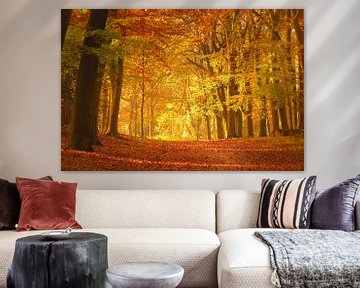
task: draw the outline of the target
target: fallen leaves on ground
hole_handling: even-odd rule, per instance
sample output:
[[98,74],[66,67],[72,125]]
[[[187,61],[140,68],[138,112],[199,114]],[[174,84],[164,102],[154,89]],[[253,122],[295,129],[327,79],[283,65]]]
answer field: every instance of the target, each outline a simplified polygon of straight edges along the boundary
[[94,146],[94,152],[87,152],[69,149],[66,144],[66,140],[63,136],[61,158],[61,166],[63,171],[119,171],[123,170],[154,171],[158,170],[169,171],[196,171],[215,170],[219,171],[230,170],[255,171],[299,171],[304,170],[304,142],[302,138],[292,137],[249,138],[245,139],[231,139],[208,141],[168,141],[150,140],[122,135],[119,137],[99,136],[102,145]]

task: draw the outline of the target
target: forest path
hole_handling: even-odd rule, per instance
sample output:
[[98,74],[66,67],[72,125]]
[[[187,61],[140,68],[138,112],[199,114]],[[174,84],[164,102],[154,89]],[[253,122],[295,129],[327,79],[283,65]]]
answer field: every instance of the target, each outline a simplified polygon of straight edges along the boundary
[[105,136],[100,136],[102,146],[94,146],[94,152],[85,152],[68,149],[63,138],[61,166],[63,171],[98,171],[111,170],[115,171],[128,170],[142,170],[183,171],[230,170],[255,171],[295,171],[304,170],[304,139],[293,137],[250,138],[240,139],[231,139],[208,141],[169,141],[149,140],[121,135],[121,139]]

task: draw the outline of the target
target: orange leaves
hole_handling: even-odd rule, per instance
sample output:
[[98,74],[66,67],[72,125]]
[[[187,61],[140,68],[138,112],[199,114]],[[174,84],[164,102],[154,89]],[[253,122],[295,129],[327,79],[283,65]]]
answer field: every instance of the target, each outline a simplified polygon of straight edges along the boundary
[[113,16],[113,24],[112,26],[126,32],[126,36],[157,37],[157,38],[166,37],[173,35],[183,35],[186,31],[179,20],[184,13],[184,10],[180,9],[118,9],[116,13]]
[[147,140],[122,135],[120,139],[106,136],[101,137],[102,146],[94,146],[94,152],[84,152],[67,149],[63,138],[62,161],[62,170],[71,171],[83,170],[88,171],[146,170],[151,171],[157,170],[168,171],[204,171],[215,170],[272,171],[276,170],[285,171],[303,170],[304,157],[303,140],[299,138],[291,137],[258,138],[254,139],[231,139],[212,141],[165,141]]
[[73,11],[71,17],[70,23],[73,25],[79,23],[86,22],[88,20],[89,14],[90,13],[89,9],[73,9]]

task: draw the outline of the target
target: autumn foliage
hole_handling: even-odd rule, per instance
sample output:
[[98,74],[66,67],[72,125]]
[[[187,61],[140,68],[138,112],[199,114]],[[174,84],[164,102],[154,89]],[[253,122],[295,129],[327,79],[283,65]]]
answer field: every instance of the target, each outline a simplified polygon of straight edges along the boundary
[[303,142],[291,137],[286,137],[286,141],[280,141],[279,137],[243,139],[237,139],[190,141],[167,141],[142,139],[138,137],[124,136],[120,138],[116,138],[105,136],[99,136],[103,145],[95,147],[94,152],[87,152],[69,149],[63,144],[62,155],[62,164],[66,171],[80,170],[85,171],[107,171],[130,170],[137,171],[146,170],[179,171],[183,170],[198,171],[216,170],[218,171],[233,170],[256,171],[266,171],[283,170],[290,171],[303,170]]
[[136,9],[98,10],[75,9],[62,11],[62,102],[62,170],[304,170],[304,29],[303,10],[295,9],[278,10],[268,9],[235,10],[231,9]]

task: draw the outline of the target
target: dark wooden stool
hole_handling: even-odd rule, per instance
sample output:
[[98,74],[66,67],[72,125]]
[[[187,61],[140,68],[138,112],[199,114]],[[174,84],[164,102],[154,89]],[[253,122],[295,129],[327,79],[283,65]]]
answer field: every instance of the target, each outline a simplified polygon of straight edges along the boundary
[[40,235],[31,236],[20,238],[16,241],[14,257],[12,265],[7,277],[7,288],[96,288],[105,287],[106,283],[106,270],[108,266],[107,253],[107,236],[95,233],[79,232],[72,232],[66,239],[58,240],[48,240]]

